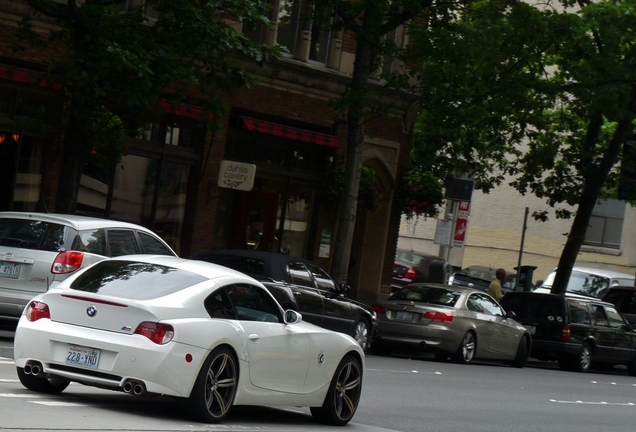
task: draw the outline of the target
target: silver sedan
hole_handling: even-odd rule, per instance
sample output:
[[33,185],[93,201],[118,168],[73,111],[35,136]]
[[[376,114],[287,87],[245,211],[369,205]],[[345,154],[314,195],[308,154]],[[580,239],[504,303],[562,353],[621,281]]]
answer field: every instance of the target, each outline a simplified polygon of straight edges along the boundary
[[399,346],[415,347],[423,351],[433,353],[436,358],[445,360],[450,356],[455,362],[468,364],[476,359],[502,360],[516,367],[523,367],[531,348],[531,337],[528,331],[514,319],[514,313],[506,313],[495,300],[483,291],[470,288],[437,284],[416,283],[404,286],[385,301],[373,306],[378,316],[378,334],[371,347],[373,354],[386,355]]

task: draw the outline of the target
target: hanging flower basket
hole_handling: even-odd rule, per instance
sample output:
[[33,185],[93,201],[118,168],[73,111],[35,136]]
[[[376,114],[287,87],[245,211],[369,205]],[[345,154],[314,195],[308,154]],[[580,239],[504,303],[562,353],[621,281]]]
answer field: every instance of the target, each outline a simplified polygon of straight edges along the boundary
[[[366,210],[375,211],[379,209],[381,205],[381,201],[383,197],[383,193],[377,178],[377,173],[373,168],[367,167],[362,167],[360,183],[358,193],[358,210]],[[341,164],[335,167],[332,176],[325,192],[325,197],[327,204],[337,206],[340,204],[344,188],[344,165]]]
[[406,215],[407,219],[411,219],[415,217],[436,217],[438,213],[440,205],[444,203],[443,185],[441,181],[429,172],[421,171],[409,171],[402,179],[398,186],[395,197],[396,203],[401,212]]

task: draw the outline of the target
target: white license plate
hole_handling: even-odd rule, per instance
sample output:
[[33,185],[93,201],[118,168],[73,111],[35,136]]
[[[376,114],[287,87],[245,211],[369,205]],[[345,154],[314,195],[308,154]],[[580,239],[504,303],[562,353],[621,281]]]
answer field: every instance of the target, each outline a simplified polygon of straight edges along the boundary
[[66,360],[66,364],[77,365],[91,368],[96,369],[98,365],[101,352],[100,350],[78,346],[69,346],[67,353]]
[[14,278],[18,278],[19,277],[20,269],[20,265],[18,264],[13,264],[1,263],[0,261],[0,277]]
[[535,326],[525,326],[526,330],[527,329],[529,333],[533,335],[535,334],[535,330],[536,330]]
[[396,318],[395,316],[396,321],[408,321],[408,322],[412,321],[413,315],[413,313],[411,312],[399,311],[396,314]]

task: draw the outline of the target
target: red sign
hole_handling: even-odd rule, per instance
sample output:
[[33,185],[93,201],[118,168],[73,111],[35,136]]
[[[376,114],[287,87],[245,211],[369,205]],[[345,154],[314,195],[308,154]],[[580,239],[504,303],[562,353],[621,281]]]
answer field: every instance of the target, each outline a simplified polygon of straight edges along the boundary
[[464,201],[459,203],[458,208],[453,239],[454,246],[460,246],[464,244],[470,208],[470,202]]

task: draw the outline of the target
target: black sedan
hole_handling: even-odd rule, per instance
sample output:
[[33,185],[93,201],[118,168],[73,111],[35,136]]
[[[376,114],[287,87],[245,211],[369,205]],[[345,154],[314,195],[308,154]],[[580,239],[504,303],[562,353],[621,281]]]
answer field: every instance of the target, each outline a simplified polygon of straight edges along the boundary
[[252,250],[218,250],[200,253],[193,259],[216,263],[240,271],[260,281],[268,288],[284,309],[294,309],[302,314],[303,320],[322,327],[351,335],[363,349],[367,348],[375,332],[377,323],[375,313],[370,305],[345,297],[350,288],[348,284],[338,284],[315,262],[302,258],[280,253]]

